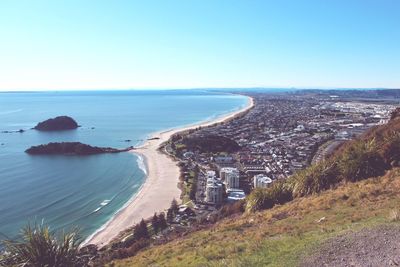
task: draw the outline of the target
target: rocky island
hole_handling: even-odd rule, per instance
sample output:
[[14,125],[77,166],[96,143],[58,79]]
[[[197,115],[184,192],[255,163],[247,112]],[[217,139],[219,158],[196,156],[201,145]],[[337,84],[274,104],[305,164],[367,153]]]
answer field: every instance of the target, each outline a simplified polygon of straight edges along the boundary
[[72,118],[67,116],[57,116],[59,117],[52,118],[44,121],[37,124],[33,129],[41,131],[53,131],[72,130],[78,128],[79,126],[76,121]]
[[125,152],[130,150],[135,147],[130,147],[123,149],[118,149],[107,147],[100,147],[92,146],[78,142],[62,142],[60,143],[50,143],[43,145],[33,146],[26,150],[25,152],[32,155],[90,155],[106,153],[114,153]]

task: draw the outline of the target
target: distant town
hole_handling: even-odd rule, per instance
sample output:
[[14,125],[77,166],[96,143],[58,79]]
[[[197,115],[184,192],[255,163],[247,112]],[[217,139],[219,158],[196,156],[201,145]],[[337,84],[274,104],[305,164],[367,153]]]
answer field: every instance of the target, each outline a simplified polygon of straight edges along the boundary
[[[315,162],[322,161],[344,142],[361,134],[371,127],[387,122],[391,113],[399,102],[399,96],[388,95],[384,92],[368,91],[332,91],[305,90],[285,93],[241,93],[252,98],[255,106],[247,112],[229,121],[212,126],[189,131],[175,135],[162,149],[179,160],[181,171],[181,184],[183,204],[182,210],[189,210],[189,214],[181,213],[172,220],[176,223],[187,222],[189,215],[209,219],[213,212],[224,204],[242,200],[255,188],[267,188],[276,180],[285,178]],[[396,90],[388,94],[399,94]]]

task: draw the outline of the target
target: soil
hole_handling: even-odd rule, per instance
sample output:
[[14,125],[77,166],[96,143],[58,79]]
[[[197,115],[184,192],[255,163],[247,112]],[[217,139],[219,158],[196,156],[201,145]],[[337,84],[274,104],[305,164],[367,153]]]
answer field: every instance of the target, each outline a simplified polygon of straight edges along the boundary
[[371,267],[396,266],[400,266],[400,226],[386,225],[350,233],[330,239],[322,244],[317,250],[310,255],[304,257],[300,265],[301,267],[320,266],[366,266]]

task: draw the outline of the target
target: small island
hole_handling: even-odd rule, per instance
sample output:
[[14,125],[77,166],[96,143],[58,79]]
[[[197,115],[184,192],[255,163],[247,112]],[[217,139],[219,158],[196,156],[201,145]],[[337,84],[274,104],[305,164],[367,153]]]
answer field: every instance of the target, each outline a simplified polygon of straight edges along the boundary
[[134,149],[134,147],[130,147],[123,149],[118,149],[107,147],[100,147],[92,146],[78,142],[62,142],[60,143],[50,143],[42,145],[37,146],[33,146],[26,150],[25,152],[31,155],[90,155],[106,153],[116,153],[125,152]]
[[33,129],[41,131],[55,131],[70,130],[77,129],[79,126],[76,121],[72,118],[67,116],[57,116],[59,117],[52,118],[44,121],[37,124]]

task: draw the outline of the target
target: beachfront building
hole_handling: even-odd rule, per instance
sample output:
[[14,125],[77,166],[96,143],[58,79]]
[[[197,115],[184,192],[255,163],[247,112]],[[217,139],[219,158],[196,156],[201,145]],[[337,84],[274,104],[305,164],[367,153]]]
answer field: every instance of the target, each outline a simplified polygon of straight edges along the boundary
[[206,191],[206,202],[214,204],[221,204],[223,200],[223,187],[222,183],[214,183],[212,184],[207,184]]
[[223,186],[222,181],[214,177],[207,178],[206,190],[206,194],[205,201],[209,203],[216,204],[221,204],[223,201]]
[[221,168],[220,173],[220,177],[222,181],[224,181],[225,184],[227,189],[238,189],[239,187],[240,177],[239,172],[237,168],[225,167],[226,168]]
[[270,186],[272,184],[273,180],[267,176],[262,174],[257,174],[259,175],[255,175],[253,179],[254,181],[254,188],[266,188]]

